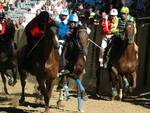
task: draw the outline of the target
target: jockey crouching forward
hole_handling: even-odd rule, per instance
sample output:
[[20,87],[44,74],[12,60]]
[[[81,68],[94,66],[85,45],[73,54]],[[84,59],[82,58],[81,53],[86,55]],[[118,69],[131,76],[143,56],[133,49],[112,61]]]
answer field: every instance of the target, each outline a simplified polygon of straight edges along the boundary
[[109,39],[109,43],[108,41],[109,44],[107,48],[107,51],[105,53],[105,58],[104,67],[106,68],[108,64],[110,55],[111,47],[112,42],[111,44],[112,38],[113,38],[115,33],[118,32],[118,28],[117,30],[119,18],[117,17],[118,15],[118,10],[114,8],[112,9],[111,9],[109,14],[109,18],[111,25],[111,35],[108,36],[110,36]]
[[103,67],[104,62],[104,58],[103,60],[104,57],[104,53],[105,49],[106,48],[109,41],[111,37],[111,23],[109,19],[108,18],[108,14],[107,16],[106,12],[102,12],[102,17],[101,28],[101,32],[100,33],[102,37],[101,47],[99,57],[100,67]]
[[[66,8],[62,10],[60,14],[60,16],[59,14],[56,18],[56,24],[58,27],[58,35],[59,47],[59,51],[60,57],[62,54],[63,48],[65,44],[67,37],[68,31],[69,33],[68,19],[69,12],[68,9],[67,10]],[[63,67],[64,64],[63,63],[64,59],[63,61],[63,56],[62,58],[61,56],[60,67],[60,72],[63,73],[64,72]]]
[[[27,55],[30,55],[34,49],[40,42],[45,35],[46,29],[49,26],[47,25],[51,25],[55,24],[55,23],[51,18],[50,20],[49,13],[46,11],[44,11],[42,12],[32,20],[30,21],[32,22],[28,23],[25,29],[25,31],[27,38],[27,44],[29,51]],[[55,49],[58,55],[58,51],[59,45],[57,41],[58,40],[56,35],[55,35],[54,42]],[[54,32],[52,33],[56,34],[57,29],[54,26],[54,29],[52,25],[51,27],[49,28]],[[50,63],[51,62],[46,62],[45,65],[45,67],[49,68],[47,67],[51,66]],[[38,55],[40,54],[37,52],[37,56],[39,56],[39,58],[42,58],[42,55]]]
[[[121,16],[118,21],[118,25],[117,29],[118,29],[116,33],[115,34],[116,37],[120,37],[123,41],[124,39],[123,40],[125,33],[125,31],[124,33],[125,27],[128,21],[129,22],[130,21],[134,23],[134,27],[135,31],[134,29],[135,34],[134,32],[135,36],[134,34],[135,37],[137,31],[136,27],[136,23],[134,17],[132,17],[129,13],[129,8],[124,6],[123,6],[120,11],[121,15]],[[133,37],[129,39],[129,43],[130,43],[134,42],[134,46],[135,50],[137,53],[137,55],[136,55],[138,59],[138,46],[136,44],[134,39],[136,38],[134,37]]]
[[[78,48],[78,43],[77,45],[78,41],[77,33],[78,31],[78,25],[79,21],[78,17],[76,13],[72,13],[74,14],[70,14],[68,21],[69,21],[69,29],[70,27],[69,31],[70,31],[67,35],[67,37],[63,52],[62,54],[64,58],[64,69],[66,74],[68,73],[70,74],[69,77],[73,78],[75,81],[77,85],[78,86],[81,93],[81,95],[84,100],[87,100],[88,98],[85,92],[85,90],[79,78],[79,75],[77,75],[73,73],[71,72],[73,72],[75,67],[74,66],[76,62],[74,61],[76,61],[76,57],[77,51],[74,50]],[[58,86],[58,88],[60,87],[62,86]]]
[[44,36],[44,35],[46,28],[47,23],[48,25],[49,18],[49,14],[45,11],[43,12],[42,12],[37,16],[30,22],[29,22],[25,28],[25,31],[27,36],[27,40],[28,46],[29,46],[33,47],[39,39],[43,36]]

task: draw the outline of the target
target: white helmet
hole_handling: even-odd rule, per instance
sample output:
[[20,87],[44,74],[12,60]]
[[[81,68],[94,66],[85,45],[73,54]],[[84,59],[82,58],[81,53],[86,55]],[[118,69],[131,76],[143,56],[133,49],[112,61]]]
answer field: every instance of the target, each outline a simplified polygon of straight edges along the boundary
[[62,10],[60,14],[63,15],[69,15],[69,12],[67,8],[66,8]]
[[110,10],[110,15],[115,16],[119,15],[118,14],[118,10],[113,8],[113,9]]
[[78,17],[76,13],[70,15],[68,20],[70,21],[77,22],[79,21]]

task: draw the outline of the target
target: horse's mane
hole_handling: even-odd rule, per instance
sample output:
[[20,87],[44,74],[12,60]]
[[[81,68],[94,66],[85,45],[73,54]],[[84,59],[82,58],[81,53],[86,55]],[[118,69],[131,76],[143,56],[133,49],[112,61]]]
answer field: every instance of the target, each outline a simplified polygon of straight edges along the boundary
[[134,28],[132,29],[129,27],[129,28],[127,27],[131,25],[131,27],[134,27],[134,24],[133,22],[129,21],[126,23],[125,30],[125,34],[123,35],[123,39],[120,38],[122,37],[114,37],[112,43],[112,49],[110,55],[110,60],[111,58],[110,62],[113,66],[117,61],[123,54],[125,50],[128,46],[130,42],[129,38],[132,38],[130,37],[135,38],[131,35],[132,33],[134,37]]
[[119,38],[117,38],[115,37],[112,42],[113,43],[112,48],[110,54],[110,63],[111,65],[115,65],[117,61],[121,56],[127,47],[128,45],[128,40],[122,40]]

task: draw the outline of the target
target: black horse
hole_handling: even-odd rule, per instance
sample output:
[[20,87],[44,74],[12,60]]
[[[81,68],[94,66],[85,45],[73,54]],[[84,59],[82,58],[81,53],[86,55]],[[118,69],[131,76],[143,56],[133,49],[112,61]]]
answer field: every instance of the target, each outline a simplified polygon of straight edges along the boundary
[[[69,71],[64,73],[66,74],[63,74],[59,77],[61,78],[58,85],[58,89],[61,88],[59,89],[63,88],[64,84],[69,82],[68,79],[69,78],[70,78],[74,79],[77,84],[78,90],[79,88],[78,93],[80,92],[82,97],[84,100],[87,99],[87,94],[86,96],[85,90],[81,83],[79,79],[81,74],[85,74],[84,70],[86,66],[86,59],[88,52],[88,35],[87,31],[86,26],[82,25],[84,26],[78,26],[78,28],[74,30],[78,30],[74,32],[73,32],[71,36],[69,37],[68,38],[66,46],[63,53],[63,58],[64,56],[66,61],[65,66],[65,70],[67,70]],[[62,90],[60,90],[60,95],[57,105],[58,103],[58,107],[60,106],[62,98]],[[81,110],[80,107],[79,110]]]
[[6,85],[6,81],[5,74],[8,78],[8,84],[12,86],[14,86],[16,82],[16,76],[17,72],[16,65],[12,62],[13,52],[13,48],[12,43],[14,36],[15,32],[15,28],[13,22],[11,20],[7,20],[1,15],[2,17],[0,19],[0,23],[2,27],[1,31],[0,32],[0,72],[2,79],[2,80],[4,84],[4,90],[7,95],[8,93]]

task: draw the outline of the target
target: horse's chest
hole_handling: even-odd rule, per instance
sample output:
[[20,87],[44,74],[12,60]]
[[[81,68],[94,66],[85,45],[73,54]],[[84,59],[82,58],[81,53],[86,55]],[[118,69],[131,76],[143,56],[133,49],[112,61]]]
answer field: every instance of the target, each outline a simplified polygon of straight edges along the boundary
[[119,66],[121,71],[127,72],[131,72],[135,70],[135,63],[131,61],[127,61],[127,60],[121,63],[118,63],[121,65]]

